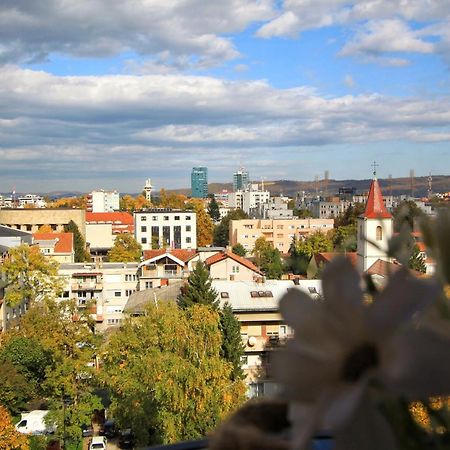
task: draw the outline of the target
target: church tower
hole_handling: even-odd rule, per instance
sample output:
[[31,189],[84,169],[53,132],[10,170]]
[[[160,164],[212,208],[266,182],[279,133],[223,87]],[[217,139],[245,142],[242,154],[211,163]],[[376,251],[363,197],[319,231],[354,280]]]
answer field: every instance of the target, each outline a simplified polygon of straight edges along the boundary
[[376,177],[376,173],[374,170],[374,177],[370,189],[364,213],[358,217],[357,226],[357,253],[358,269],[362,272],[366,272],[378,259],[391,262],[391,258],[387,256],[388,243],[392,236],[393,232],[393,220],[392,216],[387,210],[384,204],[380,186]]

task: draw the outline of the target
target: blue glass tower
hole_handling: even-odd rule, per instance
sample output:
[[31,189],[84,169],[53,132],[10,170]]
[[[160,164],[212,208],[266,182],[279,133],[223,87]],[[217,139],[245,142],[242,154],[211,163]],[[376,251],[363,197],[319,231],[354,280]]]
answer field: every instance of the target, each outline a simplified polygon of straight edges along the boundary
[[206,198],[208,195],[208,189],[207,168],[205,167],[193,167],[191,175],[191,194],[192,198]]

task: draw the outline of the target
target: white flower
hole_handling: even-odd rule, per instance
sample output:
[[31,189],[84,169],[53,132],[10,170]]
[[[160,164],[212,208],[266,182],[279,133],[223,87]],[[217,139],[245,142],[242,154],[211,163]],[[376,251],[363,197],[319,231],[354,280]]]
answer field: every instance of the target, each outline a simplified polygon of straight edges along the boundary
[[410,399],[418,399],[450,393],[450,374],[449,341],[427,329],[417,328],[412,316],[422,311],[439,296],[439,286],[433,281],[414,278],[405,267],[394,274],[385,288],[370,305],[364,304],[359,275],[345,258],[339,258],[328,265],[323,274],[324,301],[313,300],[299,290],[290,290],[281,301],[280,308],[285,321],[296,330],[294,337],[278,355],[278,362],[275,366],[277,378],[282,382],[291,405],[290,418],[293,425],[293,449],[306,449],[312,436],[319,431],[330,431],[335,437],[335,449],[357,450],[378,449],[388,450],[396,448],[393,436],[386,420],[372,400],[370,386],[380,385],[392,392]]

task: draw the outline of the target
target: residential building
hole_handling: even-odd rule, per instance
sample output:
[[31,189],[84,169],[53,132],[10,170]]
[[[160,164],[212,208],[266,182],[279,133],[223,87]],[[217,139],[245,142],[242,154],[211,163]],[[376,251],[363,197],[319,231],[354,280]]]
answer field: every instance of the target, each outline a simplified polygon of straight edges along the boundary
[[194,198],[207,198],[208,194],[208,184],[207,167],[193,167],[191,174],[191,196]]
[[249,173],[245,171],[243,167],[241,167],[238,171],[233,174],[233,190],[234,192],[238,191],[242,191],[246,190],[250,182]]
[[17,196],[13,195],[9,197],[4,197],[0,195],[0,208],[45,208],[47,204],[43,197],[39,195],[33,194],[28,194],[21,196]]
[[148,178],[145,183],[143,190],[147,201],[150,202],[152,201],[152,197],[153,187],[151,183],[151,179],[149,178]]
[[250,215],[252,211],[261,209],[263,204],[267,204],[270,199],[270,192],[262,188],[260,189],[258,183],[248,185],[246,190],[240,191],[236,191],[229,194],[229,207],[237,209],[241,209],[245,212]]
[[59,263],[74,263],[74,252],[73,233],[66,232],[58,233],[33,233],[33,243],[39,246],[41,253],[55,260]]
[[88,196],[87,211],[97,213],[101,213],[117,211],[120,209],[120,197],[118,191],[108,191],[100,190],[98,191],[92,191]]
[[233,246],[240,242],[247,251],[252,251],[255,243],[259,237],[263,237],[282,253],[287,253],[294,237],[301,239],[316,231],[320,231],[325,233],[333,229],[334,223],[334,219],[302,219],[295,218],[291,219],[252,219],[230,220],[230,245]]
[[262,203],[257,208],[251,209],[249,214],[252,218],[267,219],[289,219],[293,218],[293,210],[289,209],[288,206],[289,198],[284,196],[279,196],[275,197],[271,197],[267,203]]
[[142,246],[143,250],[148,250],[153,248],[194,249],[197,247],[196,231],[196,215],[195,211],[177,210],[162,208],[135,211],[134,216],[135,238]]
[[344,213],[348,207],[353,203],[345,200],[341,200],[337,197],[330,197],[325,200],[321,199],[316,199],[311,201],[308,208],[311,212],[313,217],[323,219],[335,218]]
[[387,256],[388,245],[393,233],[393,216],[388,212],[384,203],[382,193],[377,178],[374,176],[370,189],[367,200],[364,213],[358,218],[357,225],[357,232],[358,236],[357,241],[358,269],[362,272],[367,272],[371,266],[379,260],[387,262],[392,262],[392,258]]
[[214,196],[215,200],[223,207],[225,207],[225,208],[229,206],[229,194],[228,190],[224,189],[219,193],[215,193]]
[[116,236],[120,234],[127,233],[134,234],[134,221],[133,216],[129,213],[116,211],[114,212],[97,213],[91,212],[86,212],[86,241],[89,245],[90,253],[97,256],[104,256],[113,247]]
[[222,251],[216,253],[205,260],[205,263],[209,269],[211,278],[214,279],[218,279],[234,281],[256,281],[262,279],[263,273],[251,262],[247,259],[227,251]]
[[87,309],[96,322],[96,329],[104,332],[107,328],[121,324],[123,317],[123,310],[131,294],[136,291],[138,282],[138,263],[104,263],[96,264],[75,263],[71,264],[60,264],[59,274],[65,281],[64,292],[61,299],[75,299],[80,310]]
[[73,208],[63,208],[53,209],[49,208],[35,209],[6,209],[0,209],[0,224],[8,226],[16,229],[33,233],[37,232],[40,227],[44,225],[50,226],[53,231],[63,232],[65,227],[71,220],[76,224],[81,234],[85,237],[86,233],[85,210]]

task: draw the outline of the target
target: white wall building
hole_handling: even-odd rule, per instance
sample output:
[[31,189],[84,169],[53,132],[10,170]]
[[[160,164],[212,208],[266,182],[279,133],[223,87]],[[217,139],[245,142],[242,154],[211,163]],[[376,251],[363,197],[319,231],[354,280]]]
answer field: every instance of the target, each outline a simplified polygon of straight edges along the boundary
[[197,246],[196,230],[197,228],[195,211],[176,210],[160,208],[145,210],[134,212],[135,238],[142,246],[143,250],[147,250],[154,248],[195,249]]
[[87,211],[100,213],[105,212],[109,212],[118,211],[120,208],[120,197],[118,191],[108,191],[100,190],[98,191],[92,191],[88,196],[88,202]]

